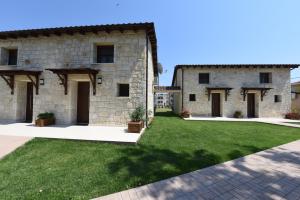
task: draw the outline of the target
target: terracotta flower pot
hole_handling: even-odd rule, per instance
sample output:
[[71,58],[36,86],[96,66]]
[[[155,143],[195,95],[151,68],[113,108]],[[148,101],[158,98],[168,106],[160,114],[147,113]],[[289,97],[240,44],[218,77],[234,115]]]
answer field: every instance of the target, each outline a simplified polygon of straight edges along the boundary
[[138,121],[140,122],[128,122],[128,132],[133,133],[140,133],[143,127],[143,123],[144,125],[143,121]]
[[35,121],[35,125],[39,127],[42,127],[55,124],[55,119],[54,118],[50,118],[48,119],[38,119]]

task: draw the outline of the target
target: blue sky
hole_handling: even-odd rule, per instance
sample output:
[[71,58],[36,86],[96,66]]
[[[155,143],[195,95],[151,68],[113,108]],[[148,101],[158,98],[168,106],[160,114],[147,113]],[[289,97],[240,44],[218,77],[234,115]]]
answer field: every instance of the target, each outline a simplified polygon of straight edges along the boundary
[[[170,85],[174,66],[178,64],[204,64],[269,63],[300,63],[300,11],[300,0],[197,0],[187,0],[183,1],[167,0],[153,0],[149,1],[143,0],[69,0],[53,0],[49,1],[33,0],[21,1],[17,0],[1,1],[0,24],[0,30],[8,30],[62,26],[138,22],[155,22],[158,41],[158,57],[164,68],[164,72],[160,78],[161,85]],[[300,68],[292,71],[292,81],[300,81]]]

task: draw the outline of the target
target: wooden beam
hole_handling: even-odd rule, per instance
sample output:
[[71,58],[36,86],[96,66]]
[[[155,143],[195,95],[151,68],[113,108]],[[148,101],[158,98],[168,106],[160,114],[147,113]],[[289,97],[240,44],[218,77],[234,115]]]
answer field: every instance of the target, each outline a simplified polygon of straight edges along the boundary
[[57,75],[61,82],[60,84],[63,85],[64,89],[64,94],[67,95],[68,93],[68,74],[66,74],[54,73]]
[[34,86],[36,90],[36,95],[40,94],[39,93],[39,74],[35,74],[37,75],[34,75],[35,79],[34,81],[32,77],[30,76],[32,75],[26,75],[30,81],[31,81]]
[[92,84],[93,90],[93,95],[96,95],[96,74],[94,73],[90,73],[88,74],[90,79],[90,80]]
[[11,95],[15,94],[14,93],[14,89],[15,79],[14,75],[7,76],[7,77],[3,75],[1,75],[1,76],[8,86],[10,87],[11,91]]

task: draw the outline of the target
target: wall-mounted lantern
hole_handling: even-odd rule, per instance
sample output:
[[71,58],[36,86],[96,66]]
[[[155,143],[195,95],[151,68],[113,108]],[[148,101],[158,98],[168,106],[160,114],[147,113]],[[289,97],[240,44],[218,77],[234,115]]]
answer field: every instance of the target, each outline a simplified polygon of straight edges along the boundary
[[39,83],[40,81],[40,85],[45,85],[45,81],[44,78],[40,78]]
[[97,78],[97,84],[100,84],[98,85],[102,84],[102,78],[103,77],[99,76]]

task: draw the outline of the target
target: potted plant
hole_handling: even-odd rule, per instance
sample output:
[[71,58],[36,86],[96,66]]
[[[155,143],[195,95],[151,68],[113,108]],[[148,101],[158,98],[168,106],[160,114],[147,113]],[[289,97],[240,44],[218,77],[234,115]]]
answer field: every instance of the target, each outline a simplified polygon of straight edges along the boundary
[[235,111],[234,115],[232,116],[235,118],[243,118],[243,115],[241,111]]
[[35,125],[39,127],[42,127],[55,124],[55,118],[53,113],[46,112],[44,113],[40,113],[37,117],[36,122],[35,120]]
[[191,114],[190,111],[189,111],[185,109],[184,108],[180,115],[182,118],[189,118]]
[[140,132],[144,126],[144,119],[143,119],[145,112],[145,110],[143,106],[139,106],[130,114],[130,118],[131,120],[132,121],[128,122],[128,132],[133,133],[140,133]]
[[289,113],[288,112],[285,116],[286,119],[299,120],[300,120],[300,114],[293,112]]

